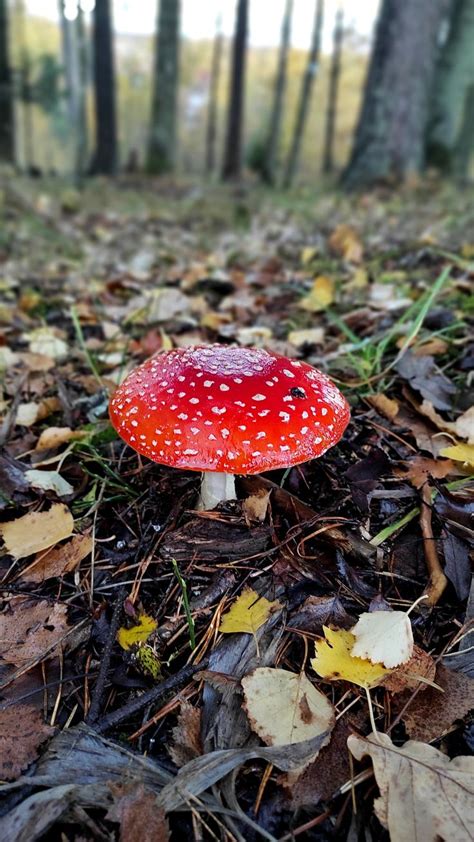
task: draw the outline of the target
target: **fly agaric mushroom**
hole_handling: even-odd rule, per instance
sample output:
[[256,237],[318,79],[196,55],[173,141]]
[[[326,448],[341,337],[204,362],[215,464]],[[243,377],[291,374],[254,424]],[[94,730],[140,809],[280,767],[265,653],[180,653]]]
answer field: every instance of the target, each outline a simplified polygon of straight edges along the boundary
[[328,377],[304,362],[293,360],[259,349],[215,345],[190,347],[158,353],[133,371],[115,393],[110,405],[111,421],[118,433],[133,449],[155,461],[172,467],[203,472],[198,508],[208,510],[221,501],[235,498],[234,474],[257,474],[263,471],[288,467],[320,456],[340,439],[350,417],[348,402]]

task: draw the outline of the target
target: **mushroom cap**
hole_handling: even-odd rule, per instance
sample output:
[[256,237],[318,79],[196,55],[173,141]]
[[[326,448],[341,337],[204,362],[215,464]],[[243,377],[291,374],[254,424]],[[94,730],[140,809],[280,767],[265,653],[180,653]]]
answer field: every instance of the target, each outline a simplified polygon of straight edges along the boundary
[[290,466],[320,456],[340,439],[349,421],[350,411],[346,399],[328,377],[307,364],[259,349],[215,345],[190,347],[158,353],[130,373],[115,393],[110,405],[110,418],[119,435],[136,451],[157,462],[186,470],[248,474]]

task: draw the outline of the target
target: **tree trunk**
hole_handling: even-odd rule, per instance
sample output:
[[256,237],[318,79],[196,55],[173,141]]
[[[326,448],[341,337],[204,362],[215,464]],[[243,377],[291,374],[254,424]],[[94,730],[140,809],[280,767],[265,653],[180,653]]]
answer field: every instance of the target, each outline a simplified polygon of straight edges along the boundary
[[427,161],[443,170],[449,171],[453,163],[454,149],[461,124],[467,89],[474,81],[474,0],[455,0],[450,21],[449,34],[438,61],[433,88],[427,138]]
[[223,35],[221,29],[221,19],[217,18],[216,31],[213,48],[210,80],[208,116],[206,134],[206,162],[205,169],[208,174],[213,174],[215,167],[215,153],[217,130],[217,96],[220,76],[223,45]]
[[176,160],[176,146],[177,100],[179,64],[180,0],[160,0],[155,44],[154,77],[151,123],[148,146],[147,165],[148,172],[158,174],[173,171]]
[[75,29],[73,21],[68,20],[65,15],[65,4],[64,0],[58,0],[61,34],[62,57],[66,88],[66,95],[69,119],[74,123],[76,112],[77,78],[77,49],[75,41]]
[[13,95],[11,71],[9,59],[8,15],[7,0],[0,0],[0,161],[14,162],[14,120]]
[[287,0],[282,25],[281,38],[273,106],[270,121],[265,156],[263,175],[265,181],[270,184],[274,184],[278,162],[278,151],[281,129],[284,99],[286,86],[288,55],[290,44],[292,11],[293,7],[293,0]]
[[339,7],[336,13],[335,25],[333,36],[333,49],[330,72],[328,97],[323,155],[323,162],[322,169],[324,173],[331,173],[334,168],[334,143],[338,93],[341,64],[342,47],[343,37],[343,8]]
[[74,22],[76,31],[77,57],[78,74],[77,81],[78,88],[77,95],[77,112],[75,120],[75,176],[77,185],[80,186],[86,170],[88,154],[88,139],[86,97],[87,73],[88,58],[87,51],[87,43],[82,9],[79,5],[77,16]]
[[110,0],[96,0],[94,12],[94,32],[93,37],[94,59],[94,82],[96,129],[96,148],[92,168],[93,173],[112,175],[116,172],[117,160],[115,85],[112,26]]
[[287,161],[284,179],[284,186],[288,188],[292,184],[298,165],[302,141],[309,108],[312,88],[319,69],[319,59],[323,19],[324,0],[317,0],[311,46],[302,85],[295,127],[290,150]]
[[474,83],[468,87],[465,98],[463,119],[454,148],[453,161],[453,169],[456,177],[459,181],[464,182],[468,181],[470,163],[474,154]]
[[450,5],[450,0],[383,0],[378,22],[364,95],[363,105],[357,128],[351,157],[343,177],[344,185],[349,188],[365,187],[377,182],[393,178],[402,179],[408,175],[420,172],[424,164],[424,144],[430,97],[438,53],[438,42],[441,25]]
[[233,43],[231,78],[227,125],[222,176],[224,180],[236,179],[240,176],[242,155],[243,117],[246,54],[248,9],[249,0],[238,0],[235,31]]

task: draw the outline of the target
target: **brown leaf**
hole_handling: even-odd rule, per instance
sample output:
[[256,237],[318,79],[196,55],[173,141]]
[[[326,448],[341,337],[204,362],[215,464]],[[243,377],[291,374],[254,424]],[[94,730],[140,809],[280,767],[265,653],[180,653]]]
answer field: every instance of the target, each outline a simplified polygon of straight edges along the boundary
[[392,422],[395,419],[398,413],[400,408],[399,404],[396,400],[389,398],[384,394],[376,394],[367,397],[367,401],[382,415]]
[[[412,738],[428,742],[438,738],[447,731],[456,720],[461,720],[474,706],[474,679],[448,669],[442,665],[438,665],[435,678],[436,683],[443,689],[444,693],[430,687],[422,693],[418,693],[403,714],[403,719],[407,732]],[[406,700],[400,699],[397,703],[401,708]]]
[[36,759],[39,746],[54,733],[54,728],[44,724],[42,714],[31,705],[16,705],[0,711],[0,778],[7,780],[15,780],[28,765]]
[[92,538],[88,535],[81,535],[77,534],[65,544],[51,548],[36,556],[35,560],[22,572],[21,577],[24,581],[35,583],[41,583],[47,579],[62,576],[76,568],[82,560],[90,554],[93,544]]
[[335,229],[330,236],[328,242],[330,250],[335,254],[345,259],[346,261],[354,263],[361,263],[363,256],[363,246],[356,232],[349,226],[345,224],[340,224]]
[[203,752],[200,729],[201,727],[201,713],[200,709],[195,707],[188,702],[182,702],[177,724],[172,730],[172,737],[173,741],[169,748],[169,753],[176,766],[181,767],[194,758],[200,756]]
[[419,647],[415,645],[411,658],[406,662],[389,674],[383,681],[383,686],[392,693],[396,694],[408,689],[415,689],[420,686],[420,691],[426,690],[430,686],[420,681],[418,677],[425,678],[431,681],[435,681],[436,667],[433,658],[426,652]]
[[432,459],[418,455],[409,461],[405,462],[406,468],[394,470],[395,475],[402,477],[409,480],[415,488],[421,488],[431,476],[441,480],[454,471],[454,466],[452,461],[448,459],[440,460]]
[[257,521],[262,522],[265,520],[269,503],[270,491],[265,489],[260,489],[254,494],[244,499],[242,503],[242,512],[246,521],[249,525],[253,522]]
[[169,842],[169,829],[164,810],[156,806],[156,795],[141,784],[112,784],[110,788],[114,796],[114,803],[107,813],[107,820],[120,823],[120,842]]
[[41,658],[47,653],[47,657],[51,657],[58,652],[55,646],[69,629],[66,617],[67,607],[56,602],[53,606],[45,600],[41,601],[33,601],[23,600],[15,603],[13,609],[0,615],[0,655],[4,660],[17,666],[22,666],[34,660]]
[[19,518],[0,525],[0,533],[3,538],[7,552],[16,559],[23,558],[50,547],[71,535],[74,527],[74,521],[71,513],[66,505],[58,503],[51,506],[49,510],[31,512]]
[[77,433],[68,427],[50,427],[44,430],[43,430],[36,445],[36,450],[40,450],[56,448],[72,440],[83,437],[85,433],[77,431]]

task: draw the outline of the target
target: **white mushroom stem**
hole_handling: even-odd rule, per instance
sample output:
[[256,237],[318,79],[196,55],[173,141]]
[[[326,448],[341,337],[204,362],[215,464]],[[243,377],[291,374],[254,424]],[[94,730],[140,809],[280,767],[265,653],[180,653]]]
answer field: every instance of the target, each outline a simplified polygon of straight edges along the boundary
[[228,500],[232,500],[236,498],[235,485],[235,479],[233,474],[229,474],[216,472],[203,472],[199,499],[197,506],[197,510],[204,511],[212,510],[220,502]]

